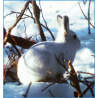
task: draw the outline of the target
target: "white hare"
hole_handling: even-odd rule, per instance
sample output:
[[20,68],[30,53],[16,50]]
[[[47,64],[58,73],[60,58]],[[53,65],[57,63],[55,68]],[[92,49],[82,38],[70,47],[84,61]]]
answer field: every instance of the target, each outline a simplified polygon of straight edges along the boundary
[[[76,32],[71,31],[69,27],[69,20],[68,16],[63,16],[62,18],[59,14],[57,17],[57,20],[58,26],[61,30],[61,32],[59,32],[56,40],[54,41],[52,41],[40,42],[32,46],[28,49],[26,53],[25,52],[19,60],[18,65],[18,76],[21,82],[25,84],[26,83],[34,82],[45,81],[51,81],[51,76],[53,79],[53,76],[46,72],[48,71],[52,72],[57,76],[63,76],[66,70],[59,64],[61,63],[65,63],[66,68],[68,69],[68,66],[66,62],[63,61],[66,60],[70,60],[72,63],[75,57],[76,52],[80,45],[80,41],[75,33]],[[59,59],[60,63],[59,63],[57,59]],[[62,56],[63,54],[63,58],[62,60]]]

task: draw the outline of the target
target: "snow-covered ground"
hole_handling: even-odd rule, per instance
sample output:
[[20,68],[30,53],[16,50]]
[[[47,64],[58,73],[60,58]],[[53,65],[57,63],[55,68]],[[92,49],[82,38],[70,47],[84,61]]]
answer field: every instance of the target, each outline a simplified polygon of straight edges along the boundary
[[[43,14],[49,28],[52,32],[55,37],[56,37],[58,30],[57,31],[56,21],[56,17],[58,14],[62,16],[65,15],[69,16],[70,22],[70,29],[74,31],[75,31],[81,42],[81,45],[76,55],[73,65],[76,71],[82,71],[87,72],[94,73],[95,64],[94,63],[94,57],[90,55],[94,55],[95,53],[95,33],[94,29],[90,26],[91,33],[89,36],[88,31],[88,22],[84,17],[79,7],[78,2],[80,2],[80,4],[86,16],[88,15],[88,0],[87,2],[84,6],[83,1],[40,1],[41,5]],[[49,89],[55,97],[74,97],[74,96],[73,92],[76,90],[69,84],[57,84],[53,85],[44,91],[42,93],[41,90],[45,88],[50,83],[32,83],[28,96],[29,97],[51,97],[51,94],[49,93]],[[4,97],[23,97],[21,96],[25,93],[28,86],[29,85],[21,85],[17,86],[17,83],[8,83],[3,86],[4,92]],[[12,11],[20,12],[26,2],[27,1],[4,1],[4,16],[8,14]],[[26,32],[28,36],[29,37],[35,34],[38,34],[38,32],[36,24],[34,24],[32,19],[28,18],[26,20],[25,18]],[[16,27],[12,30],[11,34],[13,35],[25,37],[24,28],[24,23],[20,24],[22,21],[21,20]],[[15,22],[16,18],[16,14],[14,14],[7,16],[4,20],[4,27],[7,29]],[[94,17],[94,1],[91,1],[90,10],[90,16],[91,20],[90,20],[93,25],[95,24]],[[43,29],[47,38],[47,42],[48,40],[51,41],[52,39],[52,38],[48,31],[44,29]],[[7,54],[6,54],[4,50],[4,62],[5,64],[8,60]],[[83,84],[80,84],[81,86],[82,91],[87,87]],[[89,90],[85,96],[92,97],[92,96]],[[40,20],[42,24],[45,24],[41,16]],[[26,14],[30,15],[31,14],[27,11],[26,10]],[[20,25],[21,24],[21,25],[19,29],[16,28]],[[39,1],[37,1],[38,6],[39,5]],[[31,3],[30,5],[30,9],[32,7]],[[82,76],[86,77],[83,75],[82,75]],[[66,76],[65,74],[64,76]],[[51,39],[48,39],[49,38]],[[40,42],[40,39],[39,40]]]
[[[52,93],[54,97],[74,97],[74,93],[72,93],[76,91],[75,90],[70,84],[59,84],[57,83],[51,86],[45,90],[43,91],[41,91],[51,83],[45,83],[41,82],[43,83],[33,83],[30,88],[29,91],[27,98],[28,97],[52,97],[51,94]],[[17,82],[15,83],[9,83],[4,85],[4,97],[17,97],[15,98],[20,97],[24,97],[22,96],[26,93],[28,85],[25,85],[17,86],[18,83]],[[88,91],[85,95],[85,97],[92,97],[91,92]],[[86,86],[82,84],[80,84],[81,89],[83,92],[86,88]]]

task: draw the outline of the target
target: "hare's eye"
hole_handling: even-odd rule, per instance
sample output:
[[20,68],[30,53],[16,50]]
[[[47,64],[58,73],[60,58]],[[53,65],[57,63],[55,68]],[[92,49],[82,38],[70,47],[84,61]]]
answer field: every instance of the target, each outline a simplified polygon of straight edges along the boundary
[[76,35],[74,35],[73,38],[76,39]]

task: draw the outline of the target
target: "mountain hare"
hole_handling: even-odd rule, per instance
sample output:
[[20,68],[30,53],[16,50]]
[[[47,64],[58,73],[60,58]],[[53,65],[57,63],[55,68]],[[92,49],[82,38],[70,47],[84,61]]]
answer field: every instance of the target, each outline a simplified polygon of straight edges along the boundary
[[[54,41],[52,41],[40,42],[32,46],[28,49],[26,53],[23,54],[19,60],[18,65],[18,76],[21,82],[25,84],[27,83],[34,82],[47,81],[51,81],[51,78],[53,78],[53,76],[46,72],[48,71],[53,72],[56,76],[60,76],[62,77],[66,70],[60,65],[60,63],[64,64],[68,70],[68,66],[67,62],[64,62],[64,60],[70,60],[72,63],[75,57],[76,52],[80,45],[80,41],[75,32],[71,31],[69,27],[69,20],[68,16],[63,16],[58,15],[57,17],[57,21],[59,29],[60,30],[61,30],[58,35],[56,40]],[[62,57],[63,54],[63,59]],[[59,63],[58,61],[59,59]]]

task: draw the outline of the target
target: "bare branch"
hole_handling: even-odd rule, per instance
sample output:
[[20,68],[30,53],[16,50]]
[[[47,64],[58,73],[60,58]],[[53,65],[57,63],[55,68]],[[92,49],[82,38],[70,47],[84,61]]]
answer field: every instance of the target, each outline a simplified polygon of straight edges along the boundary
[[27,97],[30,87],[32,83],[32,80],[29,84],[28,88],[27,89],[26,94],[22,95],[25,97]]
[[27,8],[31,15],[32,18],[33,16],[33,15],[30,9],[29,10],[29,5],[28,8]]
[[30,17],[23,17],[20,19],[25,19]]
[[27,1],[22,11],[21,12],[21,13],[17,18],[14,24],[9,28],[5,38],[4,41],[4,46],[6,44],[8,36],[11,32],[11,30],[15,27],[22,17],[27,7],[30,2],[31,1]]
[[48,27],[43,15],[41,7],[40,0],[39,0],[40,10],[41,8],[42,17],[45,23],[46,27]]
[[92,77],[87,77],[82,79],[91,79],[95,77],[93,75]]
[[54,97],[54,96],[49,88],[49,92],[52,97]]
[[[18,56],[21,57],[21,54],[18,49],[15,45],[16,44],[12,44],[12,45],[18,53]],[[13,37],[14,36],[10,35],[13,41],[17,44],[17,43]],[[5,27],[4,29],[4,34],[6,34]]]
[[89,24],[90,18],[90,6],[91,0],[89,2],[88,13],[88,21],[89,19],[88,24],[88,34],[91,34],[90,29],[90,22]]
[[[45,23],[47,29],[50,33],[53,39],[54,41],[55,39],[51,31],[50,31],[44,18],[43,13],[42,13],[42,17]],[[41,7],[40,0],[39,1],[40,9]],[[41,11],[42,12],[42,8]]]
[[86,85],[89,83],[93,83],[90,81],[80,80],[78,81],[84,84],[85,84],[86,81]]
[[[7,42],[8,42],[14,46],[15,45],[19,46],[23,48],[27,49],[33,45],[37,43],[38,42],[32,41],[28,41],[30,40],[19,37],[11,35],[8,35]],[[4,35],[6,35],[6,29],[4,27]],[[14,47],[18,53],[20,57],[20,54],[18,50],[17,51],[16,47]]]
[[[40,23],[41,27],[42,26],[47,30],[48,30],[51,35],[53,40],[55,40],[54,36],[50,30],[50,29],[45,26],[44,25]],[[19,12],[11,11],[11,13],[6,15],[5,17],[12,14],[17,14],[15,13],[20,14],[22,13]],[[34,20],[35,22],[35,19],[32,15],[30,16],[26,14],[23,15],[28,17],[27,18],[29,17],[30,18]],[[25,18],[24,16],[23,20]],[[21,19],[22,19],[22,18],[21,17]]]
[[95,74],[87,72],[77,71],[77,73],[81,73],[93,75]]
[[81,95],[81,91],[78,79],[77,75],[73,66],[72,65],[71,61],[69,60],[63,60],[69,63],[68,64],[70,71],[70,77],[69,75],[71,85],[75,88],[77,93],[78,93],[78,96],[77,97]]
[[55,82],[49,85],[40,91],[44,91],[45,90],[52,85],[56,83]]
[[84,16],[88,21],[93,28],[95,29],[95,28],[86,16],[83,11],[81,7],[79,1],[78,3],[80,8]]
[[24,29],[25,27],[24,31],[25,33],[25,37],[27,40],[28,36],[26,32],[26,29],[25,20],[23,20],[24,24]]
[[48,71],[46,72],[54,76],[55,77],[56,77],[52,72]]
[[84,91],[80,96],[81,97],[87,92],[94,83],[94,80]]
[[[61,53],[58,59],[56,55],[55,56],[55,57],[59,64],[63,67],[64,67],[65,70],[69,73],[70,73],[66,67],[64,63],[64,57],[62,53]],[[61,63],[59,59],[60,59],[61,55],[62,57],[63,64]]]
[[94,57],[96,56],[94,55],[90,55]]
[[12,78],[14,81],[18,81],[19,83],[20,84],[21,84],[19,80],[16,76],[16,72],[15,74],[16,70],[15,72],[11,71],[11,68],[13,71],[13,68],[17,69],[17,61],[12,60],[14,61],[13,62],[7,69],[4,65],[4,83],[5,85],[6,79],[8,76]]
[[46,41],[46,37],[45,37],[44,33],[40,24],[39,17],[40,19],[40,10],[36,3],[36,1],[31,1],[32,5],[33,5],[33,9],[35,17],[35,21],[37,25],[39,31],[42,41]]
[[21,54],[18,49],[13,43],[12,45],[18,53],[18,56],[21,57]]

